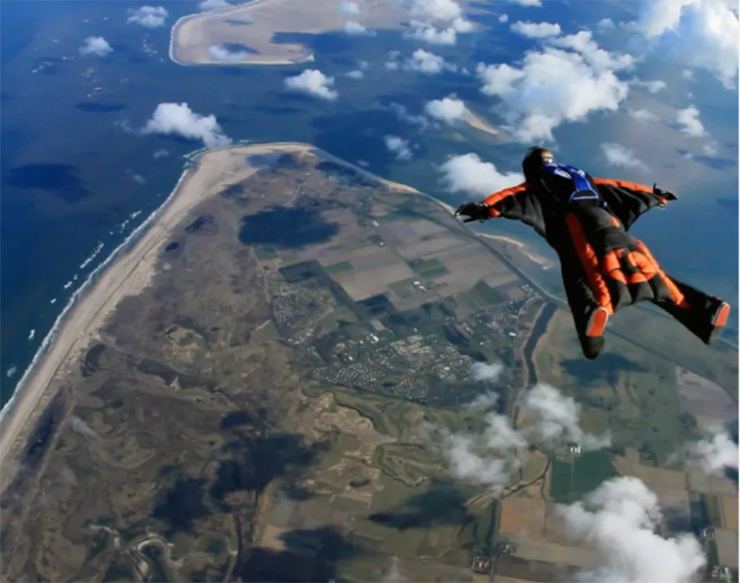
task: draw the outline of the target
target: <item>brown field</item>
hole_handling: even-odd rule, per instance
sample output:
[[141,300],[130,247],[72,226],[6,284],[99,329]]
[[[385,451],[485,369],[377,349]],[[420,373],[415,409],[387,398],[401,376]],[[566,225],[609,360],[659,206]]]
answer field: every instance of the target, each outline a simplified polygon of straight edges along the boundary
[[495,582],[508,581],[514,582],[525,581],[535,581],[553,583],[573,582],[573,576],[577,569],[562,564],[558,564],[537,560],[527,560],[517,557],[506,556],[499,559],[497,563]]
[[721,504],[724,524],[727,530],[738,533],[738,516],[739,512],[738,505],[738,496],[723,496],[721,499]]
[[594,566],[598,558],[596,552],[590,549],[556,543],[543,540],[534,539],[524,534],[515,533],[506,535],[506,540],[516,545],[516,557],[528,560],[541,561],[551,563],[562,563],[577,567],[588,568]]
[[639,452],[633,448],[626,448],[626,456],[613,456],[613,463],[616,470],[623,475],[629,475],[637,477],[643,481],[646,485],[653,488],[658,487],[668,489],[686,490],[687,486],[687,477],[685,472],[640,465],[639,456]]
[[265,528],[260,543],[260,547],[276,550],[285,550],[286,546],[284,541],[281,537],[283,534],[289,531],[289,529],[281,528],[268,524]]
[[717,384],[709,380],[680,367],[676,367],[676,374],[679,391],[681,413],[687,412],[699,416],[709,417],[723,421],[731,421],[737,418],[737,406],[731,397]]
[[530,498],[511,496],[503,500],[501,507],[501,518],[500,531],[503,533],[518,533],[527,535],[532,538],[539,538],[543,536],[544,530],[545,514],[546,504],[544,501]]
[[715,529],[715,540],[718,552],[719,559],[721,564],[733,568],[738,568],[738,534],[724,529]]
[[709,476],[700,471],[702,470],[687,470],[688,482],[688,489],[695,492],[719,496],[729,496],[727,497],[737,496],[737,486],[733,481],[727,478]]

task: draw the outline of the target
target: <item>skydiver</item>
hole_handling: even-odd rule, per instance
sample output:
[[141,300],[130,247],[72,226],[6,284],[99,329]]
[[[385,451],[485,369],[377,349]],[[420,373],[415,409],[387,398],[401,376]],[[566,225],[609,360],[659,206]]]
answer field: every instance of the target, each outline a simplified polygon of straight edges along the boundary
[[502,217],[522,221],[546,239],[559,256],[564,287],[584,356],[589,359],[597,359],[605,347],[604,333],[609,317],[623,307],[649,300],[666,311],[706,344],[710,344],[727,322],[730,306],[720,298],[708,295],[667,275],[655,260],[645,244],[626,232],[641,214],[656,206],[663,207],[677,198],[672,192],[625,181],[596,178],[573,166],[557,163],[551,151],[540,146],[529,149],[522,163],[525,183],[492,194],[480,202],[468,202],[461,205],[454,214],[468,217],[464,222]]

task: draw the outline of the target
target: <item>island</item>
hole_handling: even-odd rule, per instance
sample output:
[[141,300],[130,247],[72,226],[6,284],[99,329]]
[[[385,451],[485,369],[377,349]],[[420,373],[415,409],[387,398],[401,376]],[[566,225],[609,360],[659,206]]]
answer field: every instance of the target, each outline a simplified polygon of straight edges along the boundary
[[[2,580],[210,581],[397,580],[572,580],[578,570],[596,565],[595,550],[569,539],[556,518],[555,504],[575,502],[605,479],[621,474],[639,476],[658,496],[667,517],[662,533],[667,536],[695,527],[712,530],[705,540],[713,567],[737,565],[737,490],[735,481],[679,467],[670,459],[684,435],[733,419],[737,400],[737,350],[695,346],[687,334],[679,342],[669,319],[638,309],[641,331],[684,344],[674,359],[644,348],[626,329],[611,328],[610,349],[596,365],[582,359],[568,311],[518,267],[527,249],[480,236],[452,216],[452,208],[408,186],[388,181],[306,143],[267,143],[204,151],[188,162],[177,187],[140,236],[111,261],[66,316],[53,343],[27,375],[0,427],[1,484],[0,573]],[[532,450],[526,463],[499,495],[454,478],[426,430],[431,424],[454,431],[482,428],[483,413],[465,405],[493,388],[500,395],[499,410],[517,423],[516,399],[523,389],[539,382],[554,384],[583,404],[582,427],[593,433],[612,430],[613,448],[593,452]],[[495,384],[473,378],[474,363],[500,363],[505,367]]]

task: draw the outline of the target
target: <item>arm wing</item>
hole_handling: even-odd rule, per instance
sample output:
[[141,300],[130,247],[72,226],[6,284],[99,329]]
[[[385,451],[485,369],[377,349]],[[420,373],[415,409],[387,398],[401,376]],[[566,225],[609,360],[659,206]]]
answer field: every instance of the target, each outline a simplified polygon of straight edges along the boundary
[[656,206],[665,206],[667,199],[655,193],[653,187],[625,181],[597,178],[592,181],[612,211],[620,220],[626,230],[645,212]]
[[491,218],[501,217],[514,220],[519,220],[530,226],[534,227],[540,234],[544,234],[545,228],[542,206],[537,196],[529,188],[526,183],[496,192],[484,199],[483,204],[488,205]]

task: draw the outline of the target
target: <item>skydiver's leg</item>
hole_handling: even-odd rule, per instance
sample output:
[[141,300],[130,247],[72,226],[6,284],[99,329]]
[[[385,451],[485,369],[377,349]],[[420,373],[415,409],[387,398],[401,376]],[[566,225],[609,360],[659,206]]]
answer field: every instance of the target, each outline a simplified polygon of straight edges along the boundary
[[709,295],[678,280],[669,277],[670,281],[674,284],[676,289],[683,295],[684,301],[680,303],[676,301],[665,300],[654,302],[660,307],[681,323],[691,332],[708,345],[726,324],[730,309],[729,305],[720,298]]
[[587,282],[580,265],[570,263],[567,259],[561,258],[561,269],[563,282],[569,306],[571,310],[576,331],[585,357],[591,360],[598,358],[605,346],[605,340],[603,336],[586,336],[589,325],[589,319],[598,305]]

